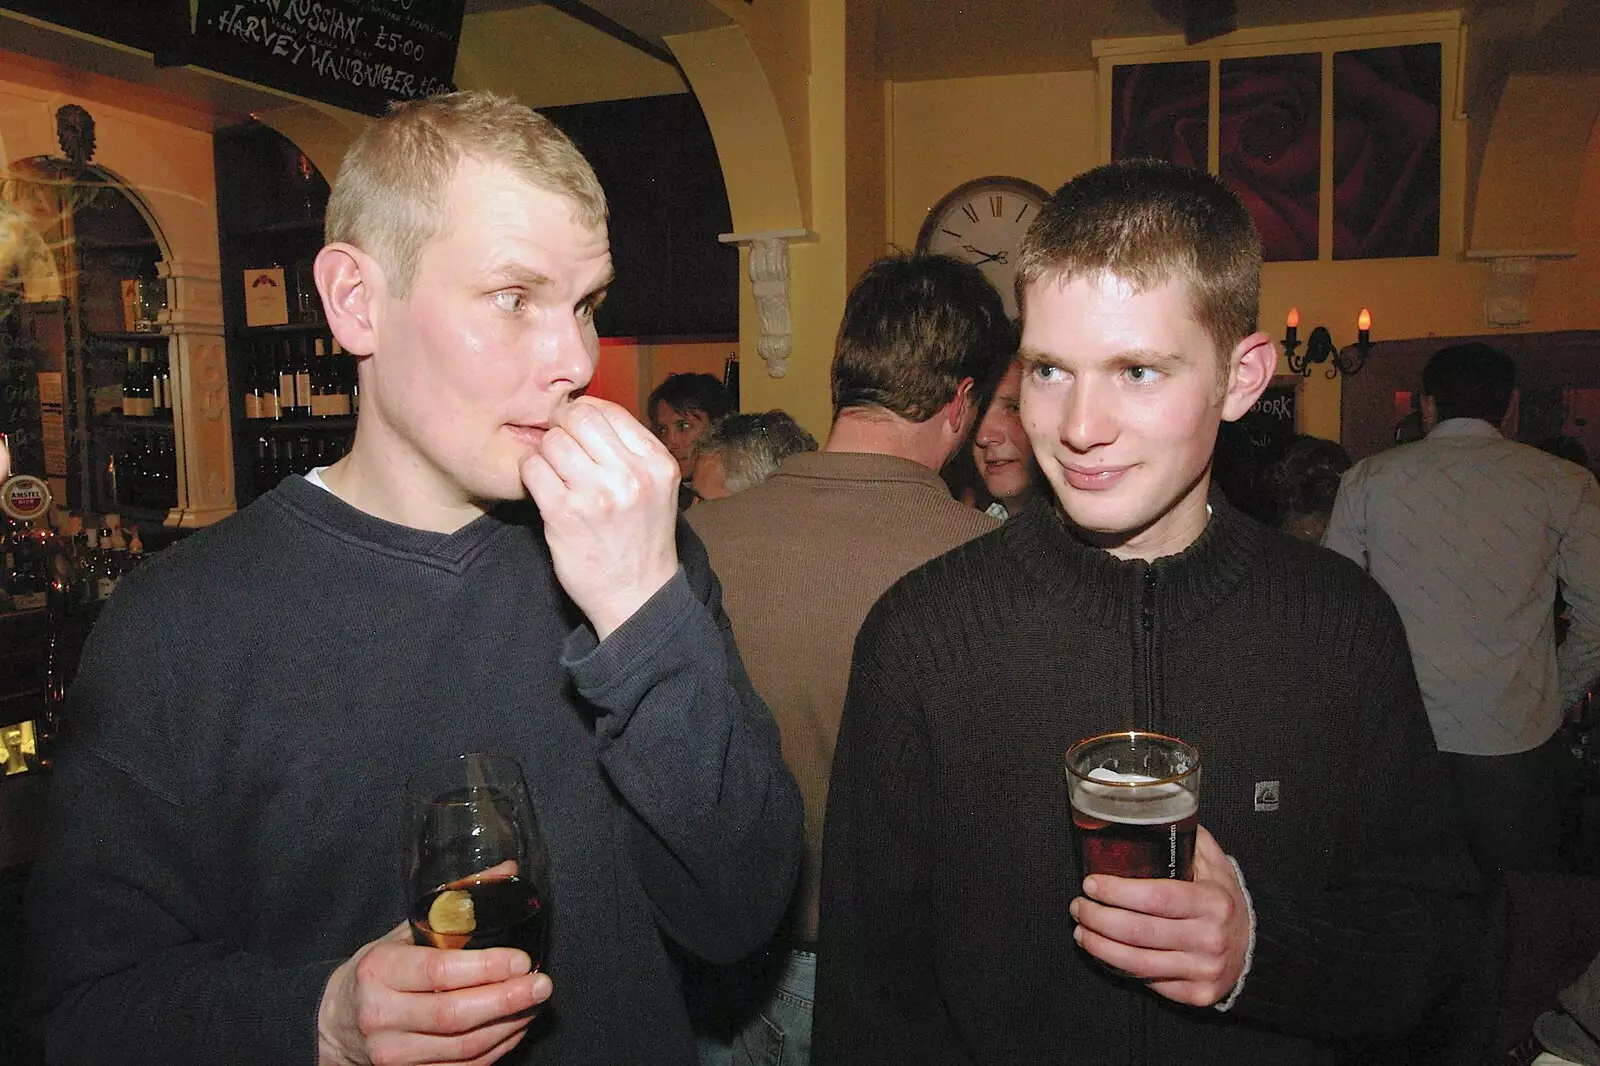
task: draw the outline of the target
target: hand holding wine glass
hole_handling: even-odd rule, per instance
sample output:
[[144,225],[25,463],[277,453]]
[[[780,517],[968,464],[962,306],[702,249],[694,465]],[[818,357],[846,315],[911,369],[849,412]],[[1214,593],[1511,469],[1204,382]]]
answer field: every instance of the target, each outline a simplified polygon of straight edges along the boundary
[[406,864],[411,925],[417,945],[451,949],[516,948],[528,953],[532,970],[542,969],[546,943],[545,889],[548,883],[548,858],[519,766],[511,759],[469,753],[441,767],[414,775],[407,786]]
[[381,940],[368,944],[334,972],[325,990],[318,1020],[319,1062],[324,1066],[350,1066],[371,1062],[488,1064],[524,1040],[536,1007],[549,998],[553,985],[544,973],[547,913],[548,859],[519,768],[513,760],[468,754],[413,776],[406,787],[405,808],[406,888],[410,917]]

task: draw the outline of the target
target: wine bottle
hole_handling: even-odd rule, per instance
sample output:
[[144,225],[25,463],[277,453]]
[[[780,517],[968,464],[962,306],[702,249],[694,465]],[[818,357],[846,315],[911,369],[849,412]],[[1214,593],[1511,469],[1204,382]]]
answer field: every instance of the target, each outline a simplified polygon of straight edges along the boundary
[[170,352],[167,348],[157,348],[155,360],[156,376],[160,391],[160,404],[157,416],[166,421],[171,421],[173,417],[173,407]]
[[295,370],[292,342],[286,339],[282,344],[278,359],[277,372],[277,403],[282,417],[289,418],[299,417],[296,405]]
[[164,389],[155,353],[148,346],[140,345],[141,363],[141,380],[149,391],[151,407],[150,416],[160,418],[165,408]]
[[124,374],[122,388],[122,412],[125,417],[134,418],[149,417],[150,413],[148,385],[142,380],[143,371],[139,356],[139,346],[129,345],[126,350],[127,354],[127,364]]
[[292,345],[296,353],[295,372],[295,399],[299,418],[310,418],[313,413],[311,382],[311,358],[308,345],[301,339]]
[[276,451],[271,437],[265,433],[257,436],[253,477],[256,496],[262,495],[275,486],[278,480],[276,468],[277,464]]
[[261,385],[261,406],[263,418],[275,420],[283,417],[279,393],[279,380],[271,348],[268,344],[260,344],[256,352],[258,379]]
[[328,411],[331,416],[347,416],[353,413],[353,399],[351,385],[353,376],[350,357],[344,352],[337,338],[332,338],[329,368],[331,387],[328,399]]
[[259,346],[247,341],[240,341],[246,352],[243,359],[245,386],[243,394],[244,417],[249,420],[259,420],[267,417],[266,393],[264,387],[265,383]]
[[326,418],[329,414],[329,382],[328,363],[323,339],[319,337],[313,341],[314,350],[309,377],[311,393],[311,414],[313,418]]

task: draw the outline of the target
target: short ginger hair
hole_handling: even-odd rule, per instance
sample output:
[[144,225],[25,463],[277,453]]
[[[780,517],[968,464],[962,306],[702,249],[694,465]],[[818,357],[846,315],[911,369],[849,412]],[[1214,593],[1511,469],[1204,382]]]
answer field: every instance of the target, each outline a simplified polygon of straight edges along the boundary
[[455,92],[398,104],[362,131],[348,149],[335,180],[326,211],[325,241],[353,244],[378,262],[393,294],[402,299],[409,295],[423,249],[443,233],[448,188],[462,160],[469,157],[484,164],[504,167],[533,187],[561,196],[572,204],[575,219],[591,230],[603,232],[607,219],[606,197],[593,170],[571,140],[544,116],[506,96],[475,90]]
[[1211,336],[1225,372],[1228,357],[1238,342],[1256,331],[1259,313],[1261,258],[1260,241],[1246,206],[1220,179],[1188,167],[1149,158],[1117,162],[1092,169],[1062,185],[1044,206],[1022,240],[1015,282],[1019,308],[1026,319],[1025,290],[1036,283],[1065,283],[1108,274],[1132,286],[1135,292],[1147,292],[1177,278],[1188,283],[1194,320]]

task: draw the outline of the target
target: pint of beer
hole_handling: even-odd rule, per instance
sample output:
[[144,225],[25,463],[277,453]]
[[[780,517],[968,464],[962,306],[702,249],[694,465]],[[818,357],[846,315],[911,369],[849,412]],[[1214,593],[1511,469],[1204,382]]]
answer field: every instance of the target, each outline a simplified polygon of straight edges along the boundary
[[1135,731],[1107,734],[1079,741],[1066,754],[1066,775],[1074,825],[1079,838],[1084,872],[1139,878],[1191,879],[1200,781],[1200,760],[1197,750],[1183,741],[1153,733]]

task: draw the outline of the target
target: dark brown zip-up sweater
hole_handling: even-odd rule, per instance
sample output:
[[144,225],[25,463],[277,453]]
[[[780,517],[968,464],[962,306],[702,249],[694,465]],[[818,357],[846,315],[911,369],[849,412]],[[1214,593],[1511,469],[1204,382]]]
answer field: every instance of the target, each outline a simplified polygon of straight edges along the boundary
[[[1185,553],[1150,563],[1120,560],[1075,540],[1056,508],[1039,507],[908,575],[879,602],[861,630],[834,766],[826,824],[814,1061],[821,1066],[861,1063],[1165,1063],[1282,1066],[1326,1061],[1329,1041],[1402,1032],[1450,988],[1459,967],[1452,926],[1469,913],[1477,878],[1463,850],[1396,612],[1378,587],[1346,559],[1264,529],[1217,499],[1207,530]],[[1237,1003],[1228,1012],[1179,1006],[1100,967],[1073,943],[1068,904],[1082,884],[1063,780],[1064,749],[1081,737],[1137,726],[1185,737],[1202,751],[1201,821],[1241,865],[1256,914],[1255,956]]]

